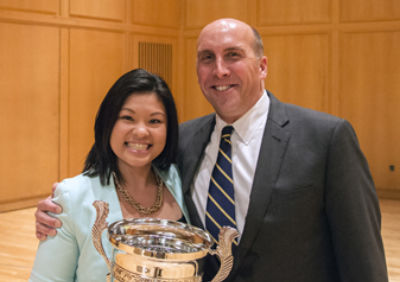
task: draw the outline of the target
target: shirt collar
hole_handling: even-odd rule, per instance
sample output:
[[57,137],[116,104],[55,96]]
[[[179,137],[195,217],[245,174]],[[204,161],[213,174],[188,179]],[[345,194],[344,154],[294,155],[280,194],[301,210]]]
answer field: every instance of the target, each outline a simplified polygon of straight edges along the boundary
[[[259,134],[257,129],[265,127],[265,122],[266,122],[269,110],[270,100],[265,90],[264,89],[264,93],[253,107],[240,118],[231,125],[234,127],[234,132],[241,140],[243,143],[248,144],[253,138],[254,134]],[[215,131],[220,135],[223,128],[228,124],[220,118],[217,113],[216,120]]]

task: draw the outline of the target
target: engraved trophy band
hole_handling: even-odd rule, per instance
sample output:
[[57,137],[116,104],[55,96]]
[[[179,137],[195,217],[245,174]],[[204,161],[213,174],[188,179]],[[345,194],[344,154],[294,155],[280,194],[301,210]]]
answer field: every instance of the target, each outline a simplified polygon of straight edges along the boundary
[[[213,242],[209,233],[199,228],[186,224],[170,220],[151,218],[124,219],[108,225],[106,221],[109,212],[108,203],[96,200],[93,204],[97,212],[96,221],[92,228],[92,235],[93,243],[96,249],[104,259],[109,269],[108,281],[126,282],[130,281],[139,282],[201,282],[203,271],[201,261],[207,254],[216,255],[222,264],[212,282],[219,282],[224,280],[231,271],[233,264],[233,258],[231,249],[233,240],[238,236],[237,230],[230,227],[222,227],[219,236],[219,242],[216,249],[211,249]],[[101,236],[104,229],[108,229],[108,237],[113,249],[111,261],[104,252]]]

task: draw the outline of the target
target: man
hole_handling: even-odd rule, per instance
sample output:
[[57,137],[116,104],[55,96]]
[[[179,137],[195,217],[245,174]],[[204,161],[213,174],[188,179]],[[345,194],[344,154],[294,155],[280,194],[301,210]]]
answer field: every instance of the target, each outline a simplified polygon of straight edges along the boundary
[[[234,130],[231,134],[233,183],[234,188],[235,224],[240,234],[238,247],[234,249],[234,266],[226,281],[325,282],[351,281],[374,282],[388,281],[385,258],[380,230],[380,213],[378,201],[367,163],[359,147],[355,133],[347,121],[332,116],[280,102],[270,93],[264,90],[264,80],[267,74],[267,61],[259,34],[245,23],[232,19],[219,19],[206,26],[200,33],[197,48],[197,68],[198,80],[202,91],[217,113],[181,124],[178,163],[182,177],[183,192],[193,224],[207,229],[210,178],[217,157],[222,128],[231,124]],[[55,210],[48,199],[39,203],[36,217],[38,234],[47,234],[49,229],[42,224],[54,225],[54,221],[46,221],[46,217],[42,210]],[[211,280],[218,266],[216,260],[210,258],[206,264],[204,281]]]

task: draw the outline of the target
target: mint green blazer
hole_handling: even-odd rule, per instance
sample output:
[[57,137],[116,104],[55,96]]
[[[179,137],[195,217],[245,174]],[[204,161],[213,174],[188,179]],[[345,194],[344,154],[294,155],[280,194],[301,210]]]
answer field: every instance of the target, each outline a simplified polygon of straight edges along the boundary
[[[59,281],[80,281],[84,282],[95,281],[106,281],[108,269],[104,260],[94,247],[91,235],[91,230],[96,218],[96,211],[92,203],[96,200],[101,200],[109,203],[109,214],[107,218],[108,224],[123,218],[120,205],[113,180],[106,186],[101,185],[99,177],[89,177],[82,174],[75,177],[63,180],[56,188],[54,201],[63,207],[63,212],[57,216],[63,223],[62,227],[57,230],[57,235],[49,238],[39,244],[35,260],[29,281],[35,282],[44,281],[54,282]],[[165,171],[156,170],[179,205],[187,223],[191,223],[183,200],[181,182],[178,171],[175,165],[171,165],[169,170]],[[103,244],[106,254],[111,258],[112,248],[107,238],[107,234],[105,230],[102,235]]]

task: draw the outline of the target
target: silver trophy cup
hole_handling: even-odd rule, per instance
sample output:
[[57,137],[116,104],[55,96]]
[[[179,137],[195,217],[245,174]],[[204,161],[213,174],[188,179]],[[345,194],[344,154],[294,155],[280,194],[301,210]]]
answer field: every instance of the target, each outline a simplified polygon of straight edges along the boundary
[[[235,229],[228,227],[223,227],[220,232],[218,245],[215,250],[211,248],[213,242],[209,233],[199,228],[186,224],[174,221],[151,218],[126,219],[114,222],[108,226],[106,220],[109,211],[107,202],[100,201],[93,202],[97,212],[96,221],[92,228],[92,237],[95,248],[102,256],[106,262],[110,272],[107,277],[107,281],[114,281],[125,282],[129,281],[142,282],[198,282],[202,281],[203,270],[200,262],[207,254],[216,255],[222,264],[212,282],[219,282],[224,280],[232,270],[233,260],[231,248],[233,240],[239,235]],[[108,227],[108,236],[113,249],[111,261],[106,255],[103,248],[101,237],[102,231]]]

